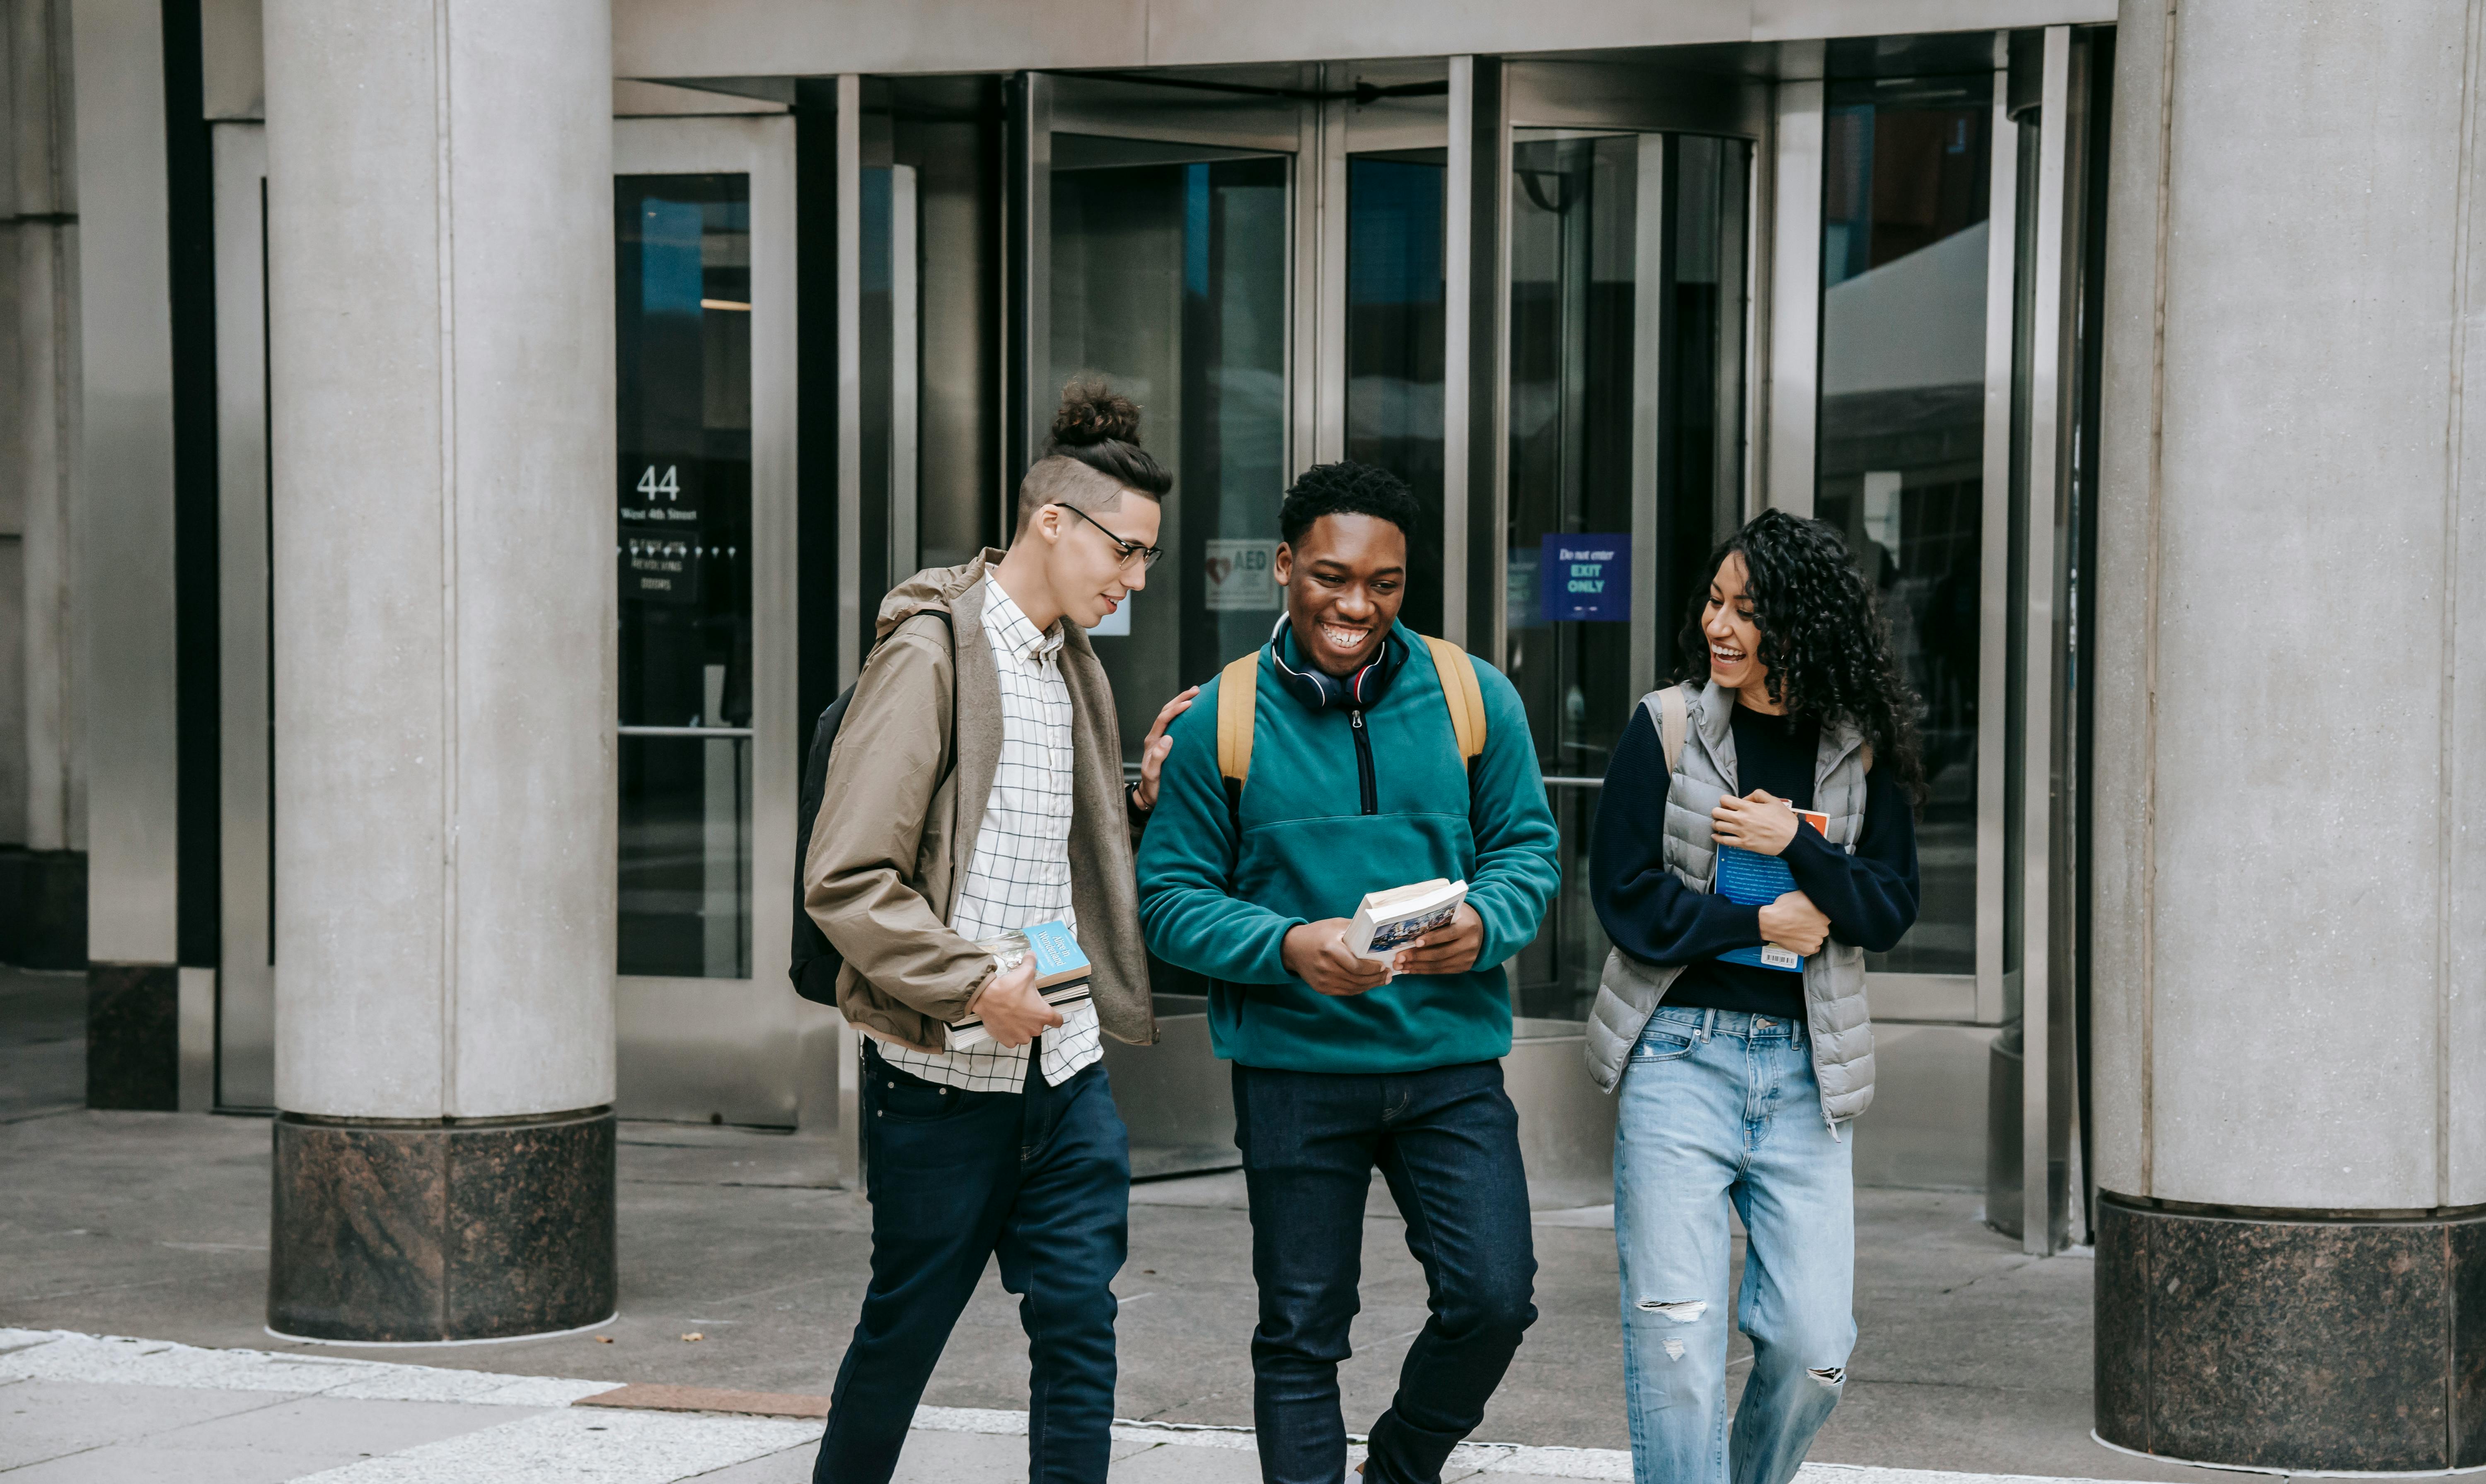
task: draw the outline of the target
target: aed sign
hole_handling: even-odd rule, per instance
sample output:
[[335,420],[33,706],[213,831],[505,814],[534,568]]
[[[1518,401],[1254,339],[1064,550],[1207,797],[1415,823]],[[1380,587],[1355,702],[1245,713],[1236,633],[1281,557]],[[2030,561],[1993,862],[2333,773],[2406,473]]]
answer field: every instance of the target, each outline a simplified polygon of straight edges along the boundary
[[1626,534],[1547,534],[1542,539],[1537,578],[1542,617],[1548,622],[1578,621],[1629,622],[1631,576],[1630,535]]

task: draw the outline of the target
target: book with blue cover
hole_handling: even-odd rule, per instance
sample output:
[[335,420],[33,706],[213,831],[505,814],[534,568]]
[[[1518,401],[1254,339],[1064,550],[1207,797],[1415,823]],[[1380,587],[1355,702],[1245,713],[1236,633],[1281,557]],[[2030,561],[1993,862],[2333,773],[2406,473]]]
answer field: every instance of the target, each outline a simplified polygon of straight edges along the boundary
[[[1744,905],[1764,906],[1798,889],[1784,859],[1727,844],[1717,845],[1714,890],[1728,900]],[[1719,961],[1793,973],[1802,973],[1804,957],[1783,947],[1766,943],[1754,948],[1739,948],[1718,955]],[[1799,816],[1826,837],[1828,820],[1823,812],[1798,810]]]
[[[1008,973],[1033,952],[1037,966],[1033,987],[1051,1004],[1061,1009],[1090,999],[1091,965],[1067,923],[1051,920],[977,942],[977,946],[991,953],[1002,972]],[[991,1036],[980,1018],[972,1015],[949,1025],[947,1048],[953,1051],[990,1043]]]

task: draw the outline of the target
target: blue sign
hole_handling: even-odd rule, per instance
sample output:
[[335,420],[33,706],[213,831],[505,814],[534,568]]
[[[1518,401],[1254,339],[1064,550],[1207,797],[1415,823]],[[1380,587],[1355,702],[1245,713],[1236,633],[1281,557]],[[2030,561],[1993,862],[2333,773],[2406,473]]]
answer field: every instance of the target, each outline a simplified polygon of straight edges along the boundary
[[1631,579],[1630,535],[1626,534],[1549,534],[1543,536],[1537,576],[1543,618],[1549,622],[1573,621],[1629,622]]

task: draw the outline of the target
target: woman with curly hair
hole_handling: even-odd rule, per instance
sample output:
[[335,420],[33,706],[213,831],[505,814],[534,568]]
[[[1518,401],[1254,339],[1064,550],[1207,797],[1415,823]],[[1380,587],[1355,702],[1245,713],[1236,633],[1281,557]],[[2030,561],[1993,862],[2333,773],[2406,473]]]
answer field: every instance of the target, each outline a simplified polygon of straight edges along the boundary
[[[1864,953],[1890,950],[1914,921],[1920,897],[1912,812],[1922,785],[1914,712],[1869,591],[1831,528],[1774,509],[1755,517],[1716,550],[1709,587],[1686,626],[1687,678],[1643,699],[1608,769],[1590,854],[1591,898],[1614,944],[1588,1031],[1590,1075],[1620,1098],[1615,1169],[1628,1411],[1636,1478],[1676,1484],[1786,1484],[1839,1397],[1854,1338],[1851,1147],[1840,1128],[1872,1099],[1871,1031],[1864,995]],[[1736,1316],[1755,1355],[1730,1429],[1726,1388],[1730,1203],[1750,1236]]]

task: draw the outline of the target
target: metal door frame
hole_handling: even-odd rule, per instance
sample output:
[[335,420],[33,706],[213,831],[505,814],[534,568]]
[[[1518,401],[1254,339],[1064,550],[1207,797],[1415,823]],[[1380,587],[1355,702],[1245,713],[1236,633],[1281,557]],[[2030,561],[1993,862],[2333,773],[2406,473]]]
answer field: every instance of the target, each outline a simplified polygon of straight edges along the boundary
[[213,222],[216,307],[216,412],[218,431],[220,948],[215,976],[211,1106],[223,1112],[271,1112],[274,1104],[273,723],[265,251],[266,132],[262,122],[217,122],[210,125],[214,190]]
[[749,176],[752,264],[752,453],[753,715],[750,728],[714,728],[724,735],[748,731],[752,747],[753,976],[750,979],[622,976],[615,978],[619,1110],[624,1117],[814,1127],[836,1122],[837,1021],[834,1013],[797,999],[774,970],[791,930],[794,818],[800,766],[796,690],[796,291],[794,131],[790,117],[772,115],[620,119],[613,124],[615,175],[737,174]]

